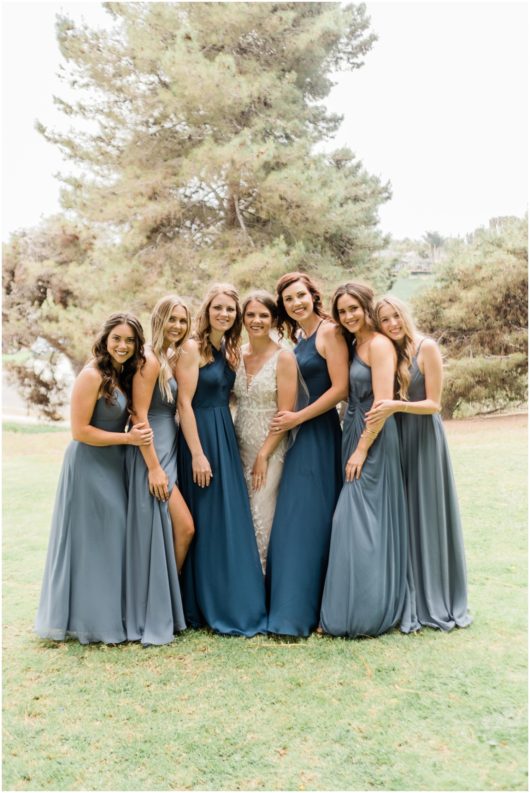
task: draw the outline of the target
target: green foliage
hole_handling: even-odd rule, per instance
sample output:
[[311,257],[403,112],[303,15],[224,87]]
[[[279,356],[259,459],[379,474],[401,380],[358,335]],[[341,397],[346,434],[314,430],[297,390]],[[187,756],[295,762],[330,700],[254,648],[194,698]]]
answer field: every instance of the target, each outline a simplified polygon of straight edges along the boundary
[[402,636],[397,630],[377,639],[351,640],[312,637],[291,643],[260,636],[248,640],[191,630],[167,646],[143,649],[135,643],[112,647],[38,641],[33,631],[57,477],[69,433],[38,435],[4,433],[4,520],[3,781],[5,790],[522,790],[527,789],[527,604],[526,449],[525,416],[515,420],[493,418],[451,423],[448,433],[461,503],[467,555],[472,627],[445,634],[425,628],[419,635]]
[[524,400],[526,395],[528,309],[527,305],[528,277],[527,219],[508,218],[502,222],[498,219],[486,230],[480,230],[468,241],[452,245],[450,258],[438,269],[435,286],[420,293],[415,302],[417,320],[421,329],[438,339],[449,359],[444,394],[444,410],[447,417],[465,405],[480,405],[482,410],[499,409]]
[[381,288],[389,285],[389,268],[375,255],[386,242],[378,228],[378,206],[390,196],[389,187],[367,173],[349,148],[319,154],[315,145],[334,136],[342,117],[328,113],[323,103],[333,84],[330,75],[333,70],[360,68],[374,41],[364,6],[332,3],[106,3],[113,29],[91,30],[59,15],[56,33],[66,64],[62,74],[74,100],[54,99],[72,124],[68,132],[53,131],[38,123],[38,130],[70,159],[75,172],[62,178],[64,216],[49,219],[41,227],[15,235],[6,249],[4,279],[7,324],[4,343],[11,350],[30,345],[39,336],[69,357],[77,370],[88,354],[86,340],[109,311],[127,308],[145,317],[164,291],[177,291],[194,306],[212,280],[230,280],[244,290],[256,286],[272,288],[278,276],[294,267],[316,274],[329,294],[339,281],[362,276]]

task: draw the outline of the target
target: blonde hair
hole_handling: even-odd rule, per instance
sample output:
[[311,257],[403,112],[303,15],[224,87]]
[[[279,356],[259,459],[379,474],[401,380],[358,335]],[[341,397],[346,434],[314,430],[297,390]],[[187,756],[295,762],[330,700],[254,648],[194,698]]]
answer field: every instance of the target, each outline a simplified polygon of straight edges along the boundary
[[209,309],[216,296],[223,294],[234,300],[236,309],[236,317],[234,323],[224,334],[223,339],[225,357],[231,369],[237,370],[240,359],[240,344],[242,328],[242,313],[239,301],[239,296],[235,287],[228,283],[216,283],[210,287],[198,311],[195,322],[195,332],[194,337],[197,342],[201,359],[206,363],[210,363],[214,360],[210,342],[210,336],[211,328],[209,316]]
[[384,305],[387,305],[394,309],[399,315],[402,323],[404,334],[404,338],[399,342],[392,340],[396,348],[398,357],[397,368],[398,396],[404,401],[408,401],[408,390],[410,383],[410,368],[412,364],[415,351],[415,338],[417,331],[412,317],[406,305],[399,299],[391,295],[385,295],[376,301],[375,310],[376,323],[378,331],[382,332],[380,320],[380,312]]
[[[170,386],[170,380],[174,376],[173,367],[180,353],[180,348],[189,335],[191,328],[191,315],[187,306],[177,294],[169,294],[159,299],[154,308],[151,315],[151,348],[160,365],[158,380],[161,395],[170,402],[174,401]],[[166,348],[164,346],[164,336],[165,328],[173,310],[177,306],[183,307],[186,313],[187,329],[182,339]]]

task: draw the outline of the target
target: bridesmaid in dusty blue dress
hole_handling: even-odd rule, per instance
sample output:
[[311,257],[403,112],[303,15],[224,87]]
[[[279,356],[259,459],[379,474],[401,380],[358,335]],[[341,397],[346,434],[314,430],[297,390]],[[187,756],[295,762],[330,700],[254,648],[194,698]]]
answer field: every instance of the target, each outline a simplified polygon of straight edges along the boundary
[[180,349],[190,331],[190,313],[178,295],[167,295],[159,300],[151,316],[152,341],[146,352],[146,363],[133,378],[133,421],[150,425],[155,436],[150,446],[127,450],[126,458],[129,484],[126,554],[126,627],[128,640],[140,640],[144,645],[169,643],[175,634],[185,628],[178,576],[194,532],[193,519],[177,485],[177,445],[176,400],[177,388],[174,372]]
[[392,396],[397,357],[394,347],[386,337],[374,331],[373,291],[363,284],[350,283],[338,288],[334,295],[332,313],[350,337],[356,337],[350,372],[350,395],[343,430],[343,460],[345,480],[334,515],[329,559],[321,610],[321,626],[323,631],[336,636],[378,636],[396,625],[402,613],[406,589],[407,544],[407,522],[397,427],[392,417],[374,422],[368,429],[363,416],[375,400]]
[[71,402],[71,424],[73,440],[66,451],[57,492],[40,600],[35,628],[41,638],[63,641],[67,636],[75,636],[83,644],[91,642],[118,643],[126,639],[124,620],[124,564],[127,497],[124,458],[126,445],[148,445],[152,439],[152,431],[140,422],[129,432],[124,432],[128,419],[133,375],[143,360],[143,331],[137,319],[128,313],[112,314],[104,325],[92,349],[93,358],[78,375],[74,384]]
[[377,401],[367,416],[368,425],[395,413],[399,428],[408,508],[410,538],[407,598],[401,621],[401,631],[408,633],[424,626],[448,630],[469,625],[472,621],[467,609],[467,585],[465,556],[458,502],[448,447],[442,421],[439,414],[442,389],[442,358],[435,340],[421,336],[415,328],[412,318],[401,301],[387,295],[376,303],[376,315],[380,330],[393,341],[398,352],[398,367],[399,399]]
[[192,627],[208,626],[219,633],[250,637],[266,630],[265,588],[245,482],[233,423],[229,407],[229,398],[239,361],[242,321],[237,292],[230,284],[216,284],[209,291],[198,313],[196,336],[185,343],[177,363],[178,405],[181,427],[178,445],[179,481],[183,495],[193,516],[196,532],[183,569],[182,588],[186,619]]
[[268,629],[271,633],[305,637],[318,627],[320,605],[328,556],[332,517],[342,482],[340,454],[341,432],[336,405],[347,395],[348,352],[346,343],[337,327],[322,309],[320,294],[314,282],[306,274],[295,272],[284,275],[276,285],[280,328],[287,326],[291,340],[296,342],[295,353],[300,371],[309,391],[309,404],[299,411],[280,411],[270,424],[274,433],[298,428],[296,440],[286,455],[269,545],[266,580],[269,603]]

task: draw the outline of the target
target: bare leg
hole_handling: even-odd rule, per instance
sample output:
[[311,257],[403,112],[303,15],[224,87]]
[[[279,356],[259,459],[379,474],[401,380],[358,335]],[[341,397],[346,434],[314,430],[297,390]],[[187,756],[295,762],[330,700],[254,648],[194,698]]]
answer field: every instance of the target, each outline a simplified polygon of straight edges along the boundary
[[176,563],[178,572],[180,573],[190,544],[193,538],[195,532],[193,519],[189,510],[177,486],[174,486],[171,493],[168,503],[169,512],[172,524]]

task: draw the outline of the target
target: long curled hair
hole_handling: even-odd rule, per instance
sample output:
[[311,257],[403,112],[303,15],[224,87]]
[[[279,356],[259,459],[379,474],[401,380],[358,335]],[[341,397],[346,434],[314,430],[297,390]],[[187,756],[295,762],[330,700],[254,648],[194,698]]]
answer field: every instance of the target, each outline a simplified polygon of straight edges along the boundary
[[254,290],[245,297],[242,303],[242,317],[244,321],[246,310],[251,301],[256,301],[263,305],[269,312],[271,314],[273,327],[277,325],[278,319],[278,306],[272,294],[265,290]]
[[211,328],[209,316],[210,307],[213,301],[219,294],[223,294],[234,300],[236,309],[236,317],[233,326],[224,333],[223,339],[224,353],[229,366],[235,371],[238,367],[240,359],[240,350],[242,326],[242,313],[238,293],[233,285],[226,283],[216,283],[210,287],[199,309],[195,322],[195,332],[194,337],[197,342],[201,359],[206,363],[210,363],[214,361],[210,340]]
[[397,298],[391,295],[385,295],[378,300],[375,306],[376,326],[380,333],[385,333],[381,328],[380,317],[380,312],[384,306],[389,306],[397,312],[401,320],[404,333],[404,338],[399,341],[392,340],[396,349],[398,358],[397,368],[398,396],[403,400],[408,400],[408,390],[410,383],[410,370],[415,352],[415,338],[417,331],[412,316],[404,303]]
[[354,298],[359,304],[364,312],[366,325],[370,330],[375,330],[376,324],[376,320],[373,301],[374,299],[374,292],[372,288],[366,284],[358,282],[349,282],[338,287],[335,292],[332,299],[332,316],[334,320],[339,326],[344,337],[350,349],[354,339],[354,335],[346,328],[340,322],[338,310],[338,301],[343,295],[348,295]]
[[[170,403],[174,401],[169,383],[173,376],[173,368],[179,356],[182,345],[189,335],[191,330],[191,315],[187,306],[177,294],[168,294],[159,299],[154,308],[151,315],[151,348],[160,365],[158,382],[161,395]],[[166,325],[174,309],[179,306],[183,308],[186,314],[187,328],[183,337],[177,343],[164,347],[164,338]]]
[[284,329],[287,328],[288,336],[292,342],[296,343],[297,339],[296,332],[298,328],[298,323],[288,315],[283,302],[283,291],[297,281],[301,281],[311,294],[313,305],[313,310],[315,314],[323,319],[331,319],[330,315],[323,309],[321,293],[316,283],[305,273],[293,271],[283,275],[278,281],[276,285],[278,316],[278,329],[280,338],[284,337]]
[[[108,405],[116,402],[115,390],[117,386],[125,394],[129,413],[132,409],[132,379],[137,370],[145,364],[144,346],[145,340],[143,329],[141,324],[135,316],[126,312],[118,312],[110,315],[104,323],[92,347],[92,353],[96,366],[102,377],[100,392]],[[135,340],[135,350],[133,355],[124,362],[121,371],[117,371],[113,364],[112,359],[107,349],[108,338],[113,329],[121,324],[126,324],[131,327]]]

